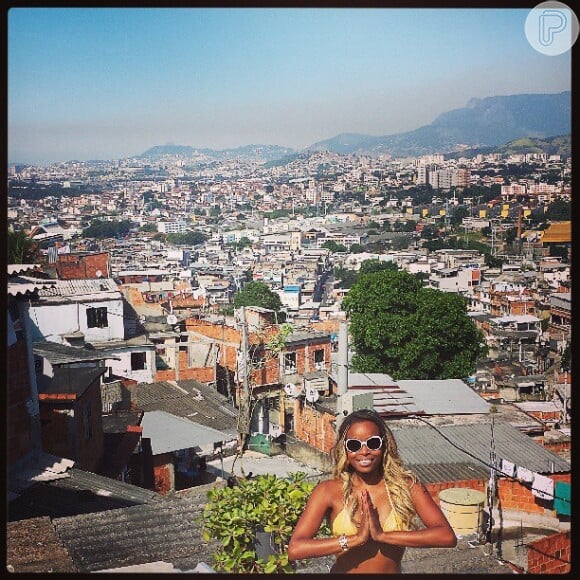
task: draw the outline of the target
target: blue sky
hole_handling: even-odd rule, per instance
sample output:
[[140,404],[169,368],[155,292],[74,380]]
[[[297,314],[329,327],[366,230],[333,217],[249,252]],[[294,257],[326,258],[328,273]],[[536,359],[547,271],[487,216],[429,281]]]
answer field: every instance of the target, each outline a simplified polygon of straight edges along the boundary
[[8,162],[43,164],[74,159],[115,159],[140,154],[152,146],[170,143],[220,149],[250,144],[272,144],[298,148],[347,132],[384,135],[411,130],[432,122],[440,113],[465,106],[469,98],[524,93],[555,93],[571,89],[571,53],[550,57],[536,52],[526,40],[524,28],[528,9],[437,9],[153,8],[11,8],[8,13]]

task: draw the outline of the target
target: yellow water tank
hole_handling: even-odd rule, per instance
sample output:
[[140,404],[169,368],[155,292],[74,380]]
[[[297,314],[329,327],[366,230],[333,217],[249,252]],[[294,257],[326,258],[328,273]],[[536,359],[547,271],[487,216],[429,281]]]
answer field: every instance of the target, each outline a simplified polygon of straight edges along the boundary
[[443,490],[439,493],[440,507],[457,536],[462,536],[472,534],[478,531],[483,526],[483,509],[486,497],[483,492],[466,488],[452,488]]

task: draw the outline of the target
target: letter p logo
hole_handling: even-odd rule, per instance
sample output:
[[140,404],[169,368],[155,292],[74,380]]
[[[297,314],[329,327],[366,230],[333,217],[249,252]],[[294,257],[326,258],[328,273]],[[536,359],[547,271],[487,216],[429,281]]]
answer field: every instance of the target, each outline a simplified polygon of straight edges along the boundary
[[574,44],[578,36],[579,28],[578,20],[575,14],[567,5],[557,1],[549,0],[538,5],[529,12],[525,24],[525,35],[530,45],[537,51],[544,55],[553,56],[559,55],[569,51]]
[[568,20],[564,11],[551,9],[552,10],[544,10],[539,18],[539,41],[542,46],[550,46],[554,41],[554,37],[559,33],[565,30],[567,25]]

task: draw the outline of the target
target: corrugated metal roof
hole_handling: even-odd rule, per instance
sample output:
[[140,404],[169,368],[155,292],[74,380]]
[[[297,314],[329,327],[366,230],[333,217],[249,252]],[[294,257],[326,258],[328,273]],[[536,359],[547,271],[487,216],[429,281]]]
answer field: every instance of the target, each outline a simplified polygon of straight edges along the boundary
[[348,372],[348,382],[349,388],[352,387],[366,386],[371,387],[381,387],[395,385],[395,387],[398,383],[391,376],[385,373],[354,373]]
[[560,222],[552,223],[543,233],[541,240],[542,243],[562,243],[571,242],[571,221]]
[[7,267],[7,272],[9,276],[17,275],[23,273],[41,269],[41,264],[8,264]]
[[23,276],[14,276],[9,278],[7,286],[7,294],[10,296],[14,296],[32,294],[36,292],[51,288],[55,285],[55,281],[49,280],[45,280]]
[[178,417],[182,417],[198,424],[214,428],[226,433],[235,434],[237,423],[237,413],[227,399],[213,388],[193,380],[171,381],[152,383],[148,384],[144,383],[136,385],[133,389],[134,402],[137,408],[144,411],[164,411]]
[[[433,427],[406,427],[398,428],[391,422],[386,421],[392,429],[401,455],[406,465],[413,469],[420,465],[448,464],[463,464],[488,465],[490,458],[491,434],[491,419],[490,422],[465,425],[452,425]],[[509,424],[499,422],[494,425],[495,452],[498,461],[504,459],[537,473],[553,473],[569,472],[571,468],[570,462],[555,454]]]
[[42,451],[38,451],[29,454],[16,466],[13,467],[9,476],[8,487],[10,491],[17,495],[37,482],[42,481],[49,481],[69,477],[69,471],[74,464],[72,460],[60,457]]
[[422,483],[436,483],[448,481],[463,481],[477,479],[482,479],[487,480],[489,477],[489,470],[485,465],[466,462],[464,463],[442,463],[422,464],[408,465],[417,475]]
[[80,348],[52,342],[38,342],[33,345],[33,350],[35,355],[45,358],[53,365],[81,361],[92,361],[110,359],[122,360],[118,356],[114,356],[105,351]]
[[40,517],[12,522],[8,522],[6,528],[6,565],[9,570],[15,573],[77,573],[78,571],[73,561],[48,517]]
[[444,380],[398,380],[398,385],[407,392],[414,401],[416,407],[426,414],[455,414],[478,413],[489,413],[490,404],[481,397],[460,379],[448,379]]
[[85,392],[94,381],[107,372],[107,368],[103,367],[58,367],[54,369],[54,374],[49,384],[38,394],[60,394],[64,393],[73,394],[80,396]]
[[62,280],[57,280],[55,284],[52,288],[39,291],[39,297],[43,298],[60,297],[76,297],[86,295],[101,295],[105,293],[118,295],[119,299],[122,296],[119,287],[113,279],[109,278],[102,278],[98,279],[84,279]]
[[163,497],[152,491],[93,473],[74,468],[66,472],[68,477],[48,482],[41,482],[28,489],[17,499],[8,504],[8,515],[10,521],[32,517],[47,516],[54,518],[99,512],[159,501]]
[[162,411],[145,412],[141,424],[143,429],[142,438],[150,438],[153,455],[157,455],[178,450],[194,448],[213,443],[230,441],[233,436],[215,429],[197,424],[187,419],[170,414]]
[[157,502],[101,512],[60,518],[53,520],[56,530],[80,572],[85,573],[159,561],[170,562],[180,570],[192,570],[200,562],[210,563],[218,545],[218,541],[205,542],[202,537],[201,520],[203,508],[207,501],[207,488],[200,488],[197,493],[179,497],[163,498]]

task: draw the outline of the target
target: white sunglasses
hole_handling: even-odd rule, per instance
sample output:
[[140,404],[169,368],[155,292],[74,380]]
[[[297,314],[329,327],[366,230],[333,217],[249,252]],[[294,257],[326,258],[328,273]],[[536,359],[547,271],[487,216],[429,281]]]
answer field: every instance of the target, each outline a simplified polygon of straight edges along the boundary
[[348,452],[352,453],[356,453],[361,449],[363,445],[366,445],[367,449],[372,450],[378,450],[382,448],[383,442],[383,437],[377,435],[369,437],[365,442],[355,438],[350,438],[345,440],[345,447]]

